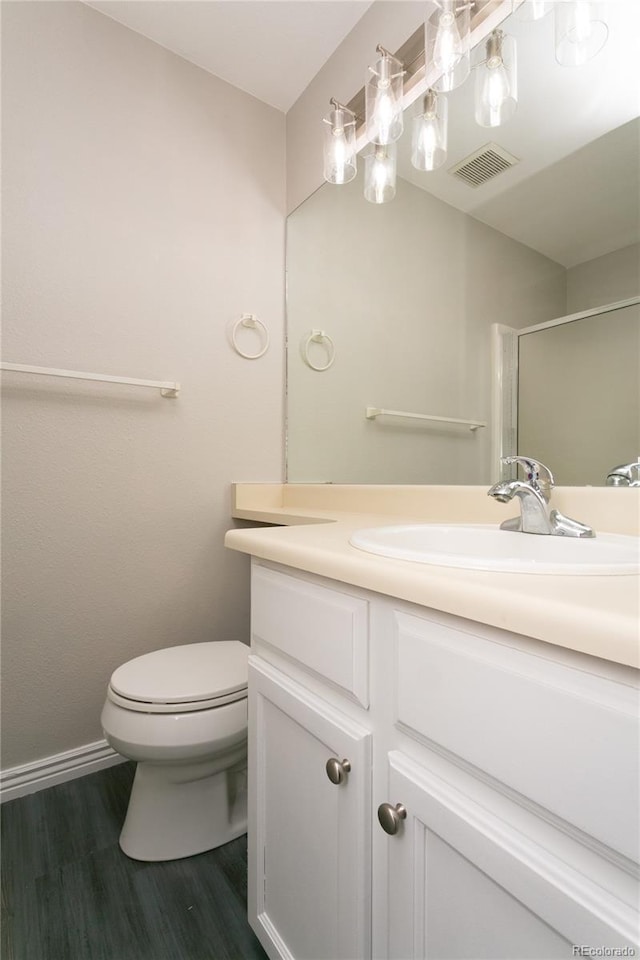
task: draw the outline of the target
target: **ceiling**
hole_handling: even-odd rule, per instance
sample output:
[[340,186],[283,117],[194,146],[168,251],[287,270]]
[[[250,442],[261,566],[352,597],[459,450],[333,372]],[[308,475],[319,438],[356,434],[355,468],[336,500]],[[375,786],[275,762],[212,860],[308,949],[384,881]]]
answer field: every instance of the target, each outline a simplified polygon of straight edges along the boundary
[[84,0],[92,7],[200,67],[283,112],[288,111],[334,51],[368,9],[373,0]]
[[500,193],[473,210],[474,217],[569,268],[623,248],[640,241],[640,123],[637,118],[624,124],[516,185]]

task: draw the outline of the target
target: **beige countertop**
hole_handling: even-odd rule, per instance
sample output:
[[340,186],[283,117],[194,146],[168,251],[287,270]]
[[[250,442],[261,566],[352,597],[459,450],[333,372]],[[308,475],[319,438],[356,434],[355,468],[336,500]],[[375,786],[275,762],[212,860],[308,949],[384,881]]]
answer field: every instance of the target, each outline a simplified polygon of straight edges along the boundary
[[[636,667],[640,666],[640,577],[632,575],[594,576],[511,574],[459,569],[378,557],[350,546],[349,538],[355,530],[403,522],[498,523],[517,511],[487,498],[485,487],[399,487],[298,484],[235,484],[232,514],[236,518],[284,526],[229,530],[224,540],[227,547],[264,559],[524,635],[604,659]],[[551,504],[604,532],[637,533],[640,510],[640,489],[556,488]]]

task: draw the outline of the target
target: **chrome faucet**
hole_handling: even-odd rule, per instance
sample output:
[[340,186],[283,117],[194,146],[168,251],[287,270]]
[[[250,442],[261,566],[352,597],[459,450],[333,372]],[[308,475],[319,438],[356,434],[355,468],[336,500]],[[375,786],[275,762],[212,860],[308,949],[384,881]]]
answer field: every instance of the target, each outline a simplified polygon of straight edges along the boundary
[[507,480],[496,483],[488,490],[488,495],[503,503],[510,502],[514,496],[519,498],[521,512],[520,516],[506,520],[499,526],[504,530],[534,534],[591,538],[596,535],[592,528],[565,516],[555,509],[549,510],[549,502],[554,483],[554,479],[550,469],[540,462],[528,457],[508,456],[500,459],[503,464],[520,464],[526,469],[527,480]]
[[[606,485],[613,486],[621,486],[640,487],[640,461],[637,462],[619,465],[611,469],[608,474],[606,480]],[[636,471],[636,479],[632,481],[632,471]]]

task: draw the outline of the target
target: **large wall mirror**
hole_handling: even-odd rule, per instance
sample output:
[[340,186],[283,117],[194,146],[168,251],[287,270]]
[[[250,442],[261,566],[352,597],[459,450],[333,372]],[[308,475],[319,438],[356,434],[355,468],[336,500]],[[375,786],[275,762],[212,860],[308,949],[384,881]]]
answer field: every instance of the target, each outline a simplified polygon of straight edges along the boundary
[[[515,12],[502,27],[518,41],[519,100],[517,113],[506,125],[487,130],[474,122],[473,76],[449,97],[449,148],[446,164],[432,173],[418,173],[410,164],[410,131],[398,142],[398,190],[393,201],[378,205],[364,200],[362,163],[355,181],[339,186],[325,184],[290,215],[287,230],[287,331],[288,482],[478,484],[497,478],[492,407],[497,385],[492,382],[492,324],[521,329],[632,298],[640,294],[640,115],[637,46],[640,35],[640,4],[633,0],[604,3],[609,32],[607,44],[594,59],[578,68],[555,63],[553,15],[528,23]],[[612,450],[613,425],[621,409],[639,410],[638,305],[632,320],[620,310],[604,311],[597,334],[578,321],[570,325],[585,340],[617,343],[628,360],[625,370],[605,369],[599,377],[609,388],[594,404],[602,411],[589,436],[593,449],[607,436],[588,476],[561,467],[556,449],[550,448],[550,465],[560,483],[603,483],[610,466],[639,458],[640,440],[631,430]],[[537,404],[547,390],[547,371],[558,367],[554,346],[541,341],[536,353],[537,373],[527,373],[527,390],[537,402],[520,411],[522,439],[537,446],[549,419],[562,420],[566,399],[581,391],[593,398],[595,376],[575,363],[555,387],[552,403]],[[471,186],[449,170],[491,143],[517,162],[479,186]],[[614,353],[596,346],[589,363],[615,364]],[[371,408],[418,416],[371,415]],[[562,448],[569,464],[573,455],[567,439]],[[539,449],[519,451],[544,459]]]

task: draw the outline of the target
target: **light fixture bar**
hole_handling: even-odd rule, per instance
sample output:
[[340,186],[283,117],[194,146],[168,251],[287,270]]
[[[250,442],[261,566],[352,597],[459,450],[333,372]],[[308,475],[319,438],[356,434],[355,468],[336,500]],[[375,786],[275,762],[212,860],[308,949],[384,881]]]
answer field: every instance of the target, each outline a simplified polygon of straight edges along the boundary
[[396,55],[387,50],[383,45],[379,43],[376,47],[376,52],[379,53],[383,56],[395,59],[400,59]]
[[[437,78],[431,70],[428,75],[425,69],[424,25],[421,25],[396,52],[393,56],[404,64],[405,70],[403,89],[403,109],[409,107],[419,98],[424,96]],[[470,49],[487,38],[493,30],[500,26],[524,0],[484,0],[476,0],[471,12],[471,26],[469,40]],[[356,148],[358,152],[364,148],[368,142],[365,133],[365,125],[361,118],[365,116],[365,86],[347,102],[346,108],[355,115],[357,122],[355,133],[356,137]]]
[[329,102],[331,106],[335,109],[345,110],[351,112],[348,106],[344,105],[339,101],[336,98],[332,97]]

